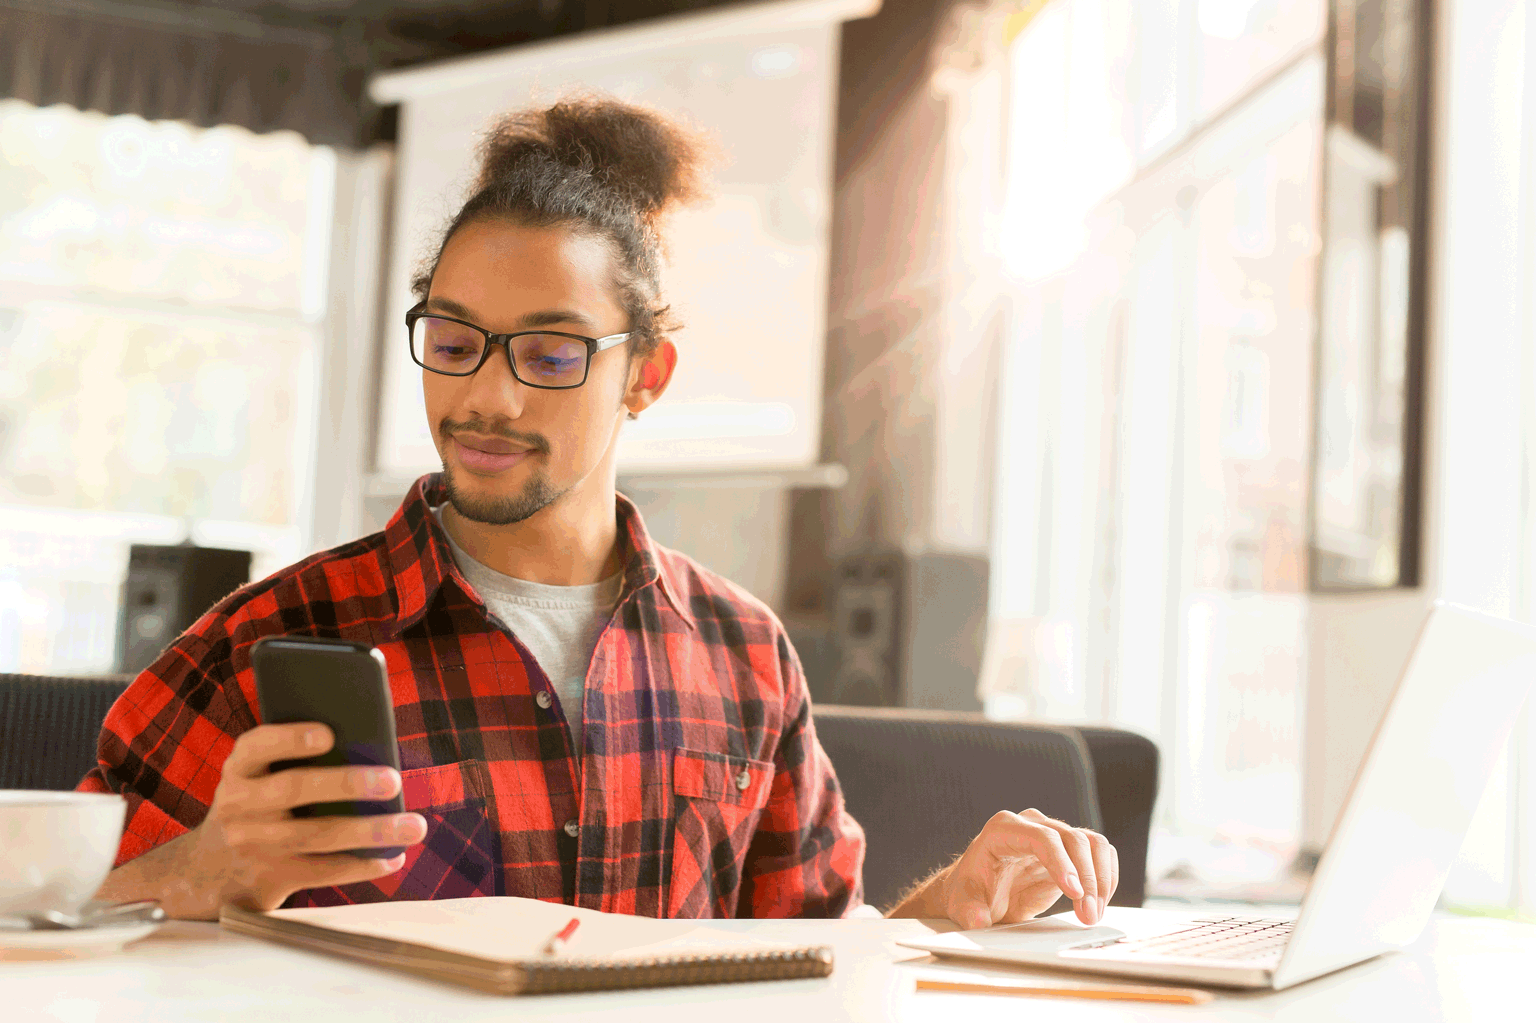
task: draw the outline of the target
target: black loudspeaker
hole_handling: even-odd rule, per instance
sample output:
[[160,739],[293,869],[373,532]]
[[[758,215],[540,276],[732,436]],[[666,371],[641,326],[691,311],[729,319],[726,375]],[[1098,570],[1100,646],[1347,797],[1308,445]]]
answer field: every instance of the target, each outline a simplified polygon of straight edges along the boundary
[[251,555],[249,551],[181,546],[136,545],[132,545],[122,595],[117,638],[117,671],[134,675],[146,668],[172,641],[194,623],[211,606],[249,580]]
[[819,640],[801,651],[813,700],[823,703],[862,706],[894,706],[933,710],[978,711],[982,708],[976,693],[985,633],[989,577],[985,556],[931,551],[910,555],[888,548],[848,557],[839,562],[835,574],[830,625],[820,636],[802,627],[799,638]]
[[907,561],[899,552],[884,552],[848,557],[839,564],[833,598],[832,643],[836,652],[837,666],[821,700],[830,703],[860,706],[900,706],[904,701],[902,652],[904,644],[904,608]]

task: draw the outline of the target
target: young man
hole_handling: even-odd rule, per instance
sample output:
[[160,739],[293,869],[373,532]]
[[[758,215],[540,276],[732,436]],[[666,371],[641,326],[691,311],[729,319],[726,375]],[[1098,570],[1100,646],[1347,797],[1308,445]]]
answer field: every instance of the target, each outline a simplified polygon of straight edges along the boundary
[[[860,907],[863,841],[817,739],[800,665],[773,613],[742,590],[650,540],[634,507],[616,493],[615,441],[626,417],[641,415],[666,389],[678,359],[657,280],[661,215],[699,192],[699,144],[660,116],[618,103],[588,100],[508,117],[486,142],[478,188],[448,229],[435,261],[420,274],[408,329],[444,471],[419,480],[383,532],[317,555],[227,597],[137,678],[106,719],[97,766],[80,788],[123,793],[130,805],[119,860],[99,898],[159,898],[174,917],[213,918],[225,901],[255,907],[508,894],[652,916],[844,916]],[[954,864],[918,885],[894,912],[979,925],[1030,918],[1066,892],[1084,923],[1097,922],[1119,878],[1115,852],[1102,836],[1029,812],[999,812]],[[321,724],[260,725],[249,648],[261,636],[331,636],[377,645],[387,662],[404,768],[300,768],[269,774],[270,764],[326,750],[332,737]],[[293,818],[291,808],[331,800],[387,797],[402,791],[407,813],[365,818]],[[407,845],[394,860],[358,859],[344,849]]]

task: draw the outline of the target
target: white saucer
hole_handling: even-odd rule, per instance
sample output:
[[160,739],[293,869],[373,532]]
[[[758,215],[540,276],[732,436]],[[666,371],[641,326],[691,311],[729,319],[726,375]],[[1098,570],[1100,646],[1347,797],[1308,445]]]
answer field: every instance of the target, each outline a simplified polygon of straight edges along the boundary
[[[157,922],[143,922],[127,924],[106,924],[67,930],[38,930],[20,931],[0,930],[0,955],[9,950],[22,950],[34,952],[55,952],[81,954],[98,954],[116,951],[127,944],[147,936],[163,926],[164,920]],[[87,912],[94,907],[104,908],[111,904],[93,902],[82,908]]]
[[126,944],[143,938],[163,926],[163,922],[150,922],[128,925],[94,927],[66,930],[0,931],[0,951],[15,949],[21,950],[70,951],[101,953],[118,950]]

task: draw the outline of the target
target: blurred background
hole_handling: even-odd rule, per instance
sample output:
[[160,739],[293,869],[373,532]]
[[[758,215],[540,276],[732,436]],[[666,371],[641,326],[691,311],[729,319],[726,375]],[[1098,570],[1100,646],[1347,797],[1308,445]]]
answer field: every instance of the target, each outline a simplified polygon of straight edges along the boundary
[[[676,220],[668,288],[686,321],[677,386],[622,439],[620,481],[658,537],[748,587],[785,619],[818,702],[983,712],[996,720],[1113,724],[1153,738],[1163,759],[1148,890],[1166,898],[1298,899],[1430,601],[1440,597],[1518,619],[1536,620],[1536,132],[1536,21],[1514,0],[802,0],[717,4],[670,0],[0,0],[0,672],[88,675],[136,670],[218,595],[178,610],[162,590],[182,562],[220,558],[234,585],[384,525],[414,478],[437,468],[402,325],[408,276],[465,193],[476,134],[495,113],[588,86],[664,107],[713,132],[727,153],[716,204]],[[1536,915],[1536,727],[1527,708],[1444,895],[1465,912]]]

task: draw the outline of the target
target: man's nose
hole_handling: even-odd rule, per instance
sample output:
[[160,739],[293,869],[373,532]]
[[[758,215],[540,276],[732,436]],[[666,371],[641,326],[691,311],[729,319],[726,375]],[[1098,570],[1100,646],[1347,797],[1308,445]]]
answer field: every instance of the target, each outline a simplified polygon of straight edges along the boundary
[[498,415],[516,419],[522,412],[529,388],[517,380],[511,368],[510,355],[506,345],[495,345],[472,379],[468,396],[469,410],[489,418]]

